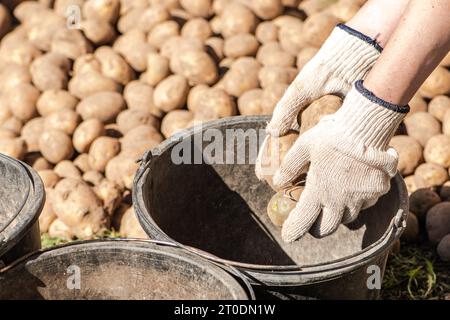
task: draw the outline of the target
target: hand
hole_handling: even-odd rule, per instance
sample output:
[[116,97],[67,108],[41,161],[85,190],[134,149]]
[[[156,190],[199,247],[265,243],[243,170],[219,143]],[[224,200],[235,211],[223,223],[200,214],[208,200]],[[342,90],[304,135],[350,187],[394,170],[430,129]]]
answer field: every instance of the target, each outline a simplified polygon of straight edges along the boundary
[[348,223],[356,219],[360,211],[375,204],[379,197],[390,190],[390,180],[397,172],[398,156],[394,149],[388,148],[388,144],[396,129],[408,111],[410,107],[395,106],[378,98],[362,86],[362,81],[358,81],[348,94],[342,106],[335,114],[324,117],[319,124],[299,137],[282,162],[273,179],[275,187],[283,188],[297,178],[309,164],[305,188],[295,209],[291,212],[282,229],[282,237],[286,242],[291,242],[301,237],[308,231],[314,236],[323,237],[335,231],[341,223]]
[[[320,50],[302,69],[278,103],[274,111],[272,118],[267,127],[267,134],[273,136],[284,136],[291,128],[295,128],[298,113],[313,101],[327,94],[335,93],[342,96],[346,95],[355,81],[359,79],[363,79],[374,64],[379,56],[382,49],[375,41],[353,29],[341,24],[340,23],[333,31]],[[267,136],[260,149],[255,165],[256,176],[261,180],[267,175],[274,174],[262,168],[262,164],[267,162],[264,156],[268,138]]]

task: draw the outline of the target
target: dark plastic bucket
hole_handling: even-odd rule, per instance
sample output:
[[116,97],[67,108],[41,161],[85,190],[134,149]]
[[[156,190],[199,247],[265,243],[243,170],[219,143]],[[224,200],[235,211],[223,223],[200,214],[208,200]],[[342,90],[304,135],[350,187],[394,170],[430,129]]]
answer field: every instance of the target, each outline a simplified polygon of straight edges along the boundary
[[0,271],[0,299],[121,299],[221,299],[244,300],[253,299],[254,295],[250,285],[244,281],[238,282],[239,278],[234,278],[230,273],[237,273],[230,268],[223,268],[208,260],[168,243],[144,240],[112,239],[87,241],[69,244],[34,253],[22,258]]
[[[211,142],[196,140],[207,130],[216,129],[223,133],[228,129],[262,129],[270,118],[259,116],[246,117],[235,117],[211,122],[200,129],[196,128],[180,133],[144,156],[134,182],[133,204],[140,223],[150,238],[182,244],[197,248],[196,252],[216,262],[237,267],[253,284],[258,298],[290,298],[301,299],[307,297],[326,299],[373,299],[379,296],[379,288],[376,277],[383,275],[388,252],[405,227],[405,218],[408,211],[407,192],[402,178],[398,175],[392,179],[389,193],[380,198],[376,205],[362,212],[357,220],[348,225],[341,225],[336,233],[321,239],[307,235],[295,243],[287,244],[281,240],[280,229],[271,223],[266,213],[266,206],[273,192],[267,184],[259,181],[255,176],[248,152],[245,164],[175,164],[171,158],[172,149],[182,142],[197,150],[205,148]],[[235,153],[248,146],[249,140],[234,143]]]
[[39,249],[41,245],[38,219],[44,203],[45,197],[44,187],[40,178],[34,170],[22,162],[2,154],[0,154],[0,267],[7,264],[28,253]]

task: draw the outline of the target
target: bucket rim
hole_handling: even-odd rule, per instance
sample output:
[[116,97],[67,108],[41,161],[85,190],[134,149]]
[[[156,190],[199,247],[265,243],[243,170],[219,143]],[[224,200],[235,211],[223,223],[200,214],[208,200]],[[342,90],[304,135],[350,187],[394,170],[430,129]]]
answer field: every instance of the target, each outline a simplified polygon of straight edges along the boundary
[[[220,273],[228,278],[220,277],[217,278],[226,285],[231,284],[233,281],[237,283],[242,292],[233,292],[237,297],[238,300],[256,300],[253,288],[244,275],[238,269],[220,264],[204,257],[196,254],[185,247],[169,242],[151,239],[129,238],[103,238],[101,239],[77,240],[53,246],[49,248],[41,249],[31,252],[17,259],[0,269],[0,281],[2,275],[22,264],[32,260],[36,259],[45,254],[58,254],[58,251],[70,248],[89,250],[93,250],[107,247],[113,243],[122,245],[124,249],[132,249],[132,248],[157,251],[157,248],[162,253],[168,256],[172,256],[181,260],[189,261],[189,263],[206,266],[214,268],[212,273],[215,277]],[[164,250],[164,247],[169,247],[178,251],[176,256],[169,252]],[[64,253],[69,255],[69,252]]]
[[16,214],[0,232],[0,258],[18,243],[26,234],[29,230],[37,221],[44,205],[45,195],[45,191],[42,180],[35,170],[25,163],[4,154],[0,153],[0,161],[13,166],[19,170],[22,174],[27,176],[29,184],[26,191],[27,195],[26,200]]
[[247,272],[251,274],[266,274],[270,276],[275,274],[312,276],[317,279],[317,274],[327,273],[326,279],[338,276],[344,270],[354,270],[364,265],[392,246],[393,242],[399,238],[405,227],[405,223],[409,208],[406,185],[398,172],[393,179],[397,186],[399,195],[399,207],[386,230],[378,240],[357,253],[338,259],[317,264],[303,265],[266,265],[243,263],[222,258],[198,248],[189,247],[178,242],[165,233],[154,220],[150,213],[145,214],[143,185],[149,173],[153,157],[157,157],[177,143],[194,134],[207,129],[218,128],[225,124],[230,125],[253,122],[266,122],[270,121],[270,116],[234,116],[215,120],[183,130],[177,133],[146,153],[140,161],[140,166],[135,175],[133,186],[133,206],[140,224],[148,236],[156,240],[161,240],[180,245],[201,256],[219,263],[239,268],[240,271],[249,276],[250,280],[255,280]]

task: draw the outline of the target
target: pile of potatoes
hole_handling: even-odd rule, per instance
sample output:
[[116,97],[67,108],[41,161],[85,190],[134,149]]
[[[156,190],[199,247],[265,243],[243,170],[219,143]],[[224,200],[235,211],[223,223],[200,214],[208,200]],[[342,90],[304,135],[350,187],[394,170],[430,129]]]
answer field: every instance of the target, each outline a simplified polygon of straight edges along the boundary
[[[202,122],[237,115],[254,115],[271,114],[277,102],[298,72],[315,54],[337,23],[349,20],[366,0],[48,0],[29,1],[7,0],[0,5],[0,151],[26,162],[38,171],[46,186],[47,200],[40,221],[42,233],[67,238],[91,238],[112,227],[129,237],[144,237],[131,208],[132,181],[141,155],[178,131]],[[406,177],[410,193],[424,187],[437,193],[443,202],[450,200],[443,186],[449,185],[450,143],[450,55],[429,78],[411,102],[412,112],[405,121],[402,134],[395,136],[391,143],[400,153],[399,171]],[[342,102],[338,97],[326,96],[316,101],[300,117],[302,124],[301,133],[315,124],[323,114],[335,112]],[[449,249],[448,241],[440,246]]]

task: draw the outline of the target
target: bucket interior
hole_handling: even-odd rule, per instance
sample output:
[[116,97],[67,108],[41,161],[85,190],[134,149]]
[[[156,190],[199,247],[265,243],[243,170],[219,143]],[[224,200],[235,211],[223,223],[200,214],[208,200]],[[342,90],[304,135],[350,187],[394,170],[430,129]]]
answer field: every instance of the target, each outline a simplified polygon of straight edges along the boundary
[[[142,186],[144,212],[150,215],[156,225],[167,235],[180,243],[198,248],[213,254],[221,258],[247,264],[284,266],[289,265],[315,265],[335,261],[358,253],[378,240],[388,230],[391,220],[401,206],[399,185],[396,179],[391,180],[391,191],[378,200],[376,205],[362,212],[357,220],[347,225],[341,225],[335,234],[319,239],[315,238],[308,234],[300,240],[290,244],[284,243],[281,238],[281,228],[273,225],[269,219],[266,210],[267,203],[274,193],[270,187],[256,178],[248,149],[249,139],[235,145],[235,154],[242,148],[247,148],[245,164],[175,164],[172,160],[173,144],[162,150],[161,154],[153,159]],[[224,131],[228,129],[259,129],[265,126],[265,121],[232,121],[212,127]],[[209,145],[210,141],[194,144],[195,138],[189,142],[192,153],[198,144],[204,148]],[[147,230],[150,236],[155,236],[154,231]],[[223,146],[227,143],[224,133]],[[225,147],[224,154],[230,151]]]
[[26,170],[20,166],[18,162],[11,159],[0,154],[0,232],[10,225],[22,209],[29,195],[30,181],[30,177],[26,174]]
[[76,244],[50,250],[32,257],[0,273],[0,299],[189,299],[247,299],[247,294],[237,281],[226,272],[204,260],[170,247],[161,247],[147,243],[123,241],[96,241],[86,244]]

